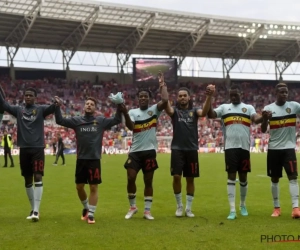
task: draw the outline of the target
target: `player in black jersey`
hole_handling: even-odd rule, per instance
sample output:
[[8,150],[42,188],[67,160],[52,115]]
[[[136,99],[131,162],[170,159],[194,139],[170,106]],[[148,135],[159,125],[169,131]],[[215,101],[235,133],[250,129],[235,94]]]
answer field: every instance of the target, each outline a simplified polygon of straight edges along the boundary
[[195,108],[191,99],[189,89],[185,88],[179,88],[177,96],[177,102],[175,107],[171,107],[170,102],[165,112],[172,118],[173,128],[173,137],[171,145],[171,174],[173,177],[173,189],[177,204],[177,209],[175,215],[180,218],[183,214],[183,207],[181,189],[182,188],[181,181],[181,176],[186,177],[186,191],[187,189],[185,215],[188,217],[195,217],[191,210],[192,202],[194,198],[194,193],[195,189],[194,182],[194,178],[199,177],[198,145],[198,117],[205,117],[211,106],[211,98],[215,90],[215,86],[209,85],[206,91],[206,99],[203,106],[203,109]]
[[[101,165],[100,158],[102,150],[102,142],[104,130],[108,130],[113,126],[121,123],[121,109],[119,104],[115,117],[110,118],[106,118],[102,116],[95,116],[95,114],[97,103],[95,99],[90,97],[85,101],[84,112],[85,112],[84,116],[79,116],[68,118],[63,118],[59,106],[56,108],[55,113],[56,123],[66,127],[71,128],[75,131],[77,144],[77,157],[75,178],[77,193],[80,200],[84,207],[81,219],[86,220],[90,225],[95,223],[94,215],[98,200],[98,184],[102,183],[101,174]],[[89,200],[84,188],[85,184],[89,184],[90,188]],[[122,112],[128,113],[124,104],[122,107]],[[57,98],[56,101],[61,105],[61,100]]]
[[[42,178],[44,174],[44,165],[45,155],[44,150],[45,146],[44,141],[44,121],[45,117],[55,112],[55,104],[49,105],[39,105],[35,104],[37,92],[34,88],[26,88],[24,95],[25,106],[17,106],[8,104],[4,99],[2,95],[0,95],[0,106],[5,111],[17,118],[17,144],[20,148],[20,156],[19,154],[20,161],[21,173],[25,180],[25,184],[27,195],[31,205],[31,211],[27,219],[34,221],[39,221],[39,211],[43,190]],[[0,88],[2,93],[4,93],[1,87]],[[35,188],[33,188],[33,183],[34,181]]]

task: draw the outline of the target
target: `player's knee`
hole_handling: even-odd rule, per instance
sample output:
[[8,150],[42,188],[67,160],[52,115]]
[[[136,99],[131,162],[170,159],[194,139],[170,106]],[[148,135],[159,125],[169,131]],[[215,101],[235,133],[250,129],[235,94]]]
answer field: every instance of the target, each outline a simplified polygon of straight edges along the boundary
[[288,179],[291,180],[297,180],[297,176],[288,176]]
[[84,184],[77,184],[76,186],[76,190],[79,191],[85,190],[84,189]]
[[192,184],[193,186],[194,182],[194,178],[192,177],[187,177],[186,180],[187,184],[191,185]]
[[97,193],[98,189],[98,185],[90,185],[90,193]]
[[182,182],[181,181],[181,176],[179,175],[174,175],[173,178],[173,182],[178,183]]
[[279,181],[279,178],[277,177],[272,177],[271,180],[271,182],[276,183],[280,182]]
[[33,179],[32,176],[30,177],[24,177],[25,183],[25,187],[31,187],[33,183]]
[[42,180],[42,175],[40,174],[35,174],[34,177],[34,182],[41,182]]
[[128,172],[127,175],[127,179],[129,183],[134,183],[136,180],[136,173],[131,171],[132,172]]
[[236,173],[228,173],[228,179],[232,181],[235,181],[236,179]]
[[240,182],[247,182],[247,173],[239,173],[239,178]]

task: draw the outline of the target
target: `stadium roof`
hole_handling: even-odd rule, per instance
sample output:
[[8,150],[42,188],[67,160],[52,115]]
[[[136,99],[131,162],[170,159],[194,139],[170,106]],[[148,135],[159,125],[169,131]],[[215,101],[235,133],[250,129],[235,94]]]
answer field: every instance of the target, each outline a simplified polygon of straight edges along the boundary
[[277,21],[255,20],[214,16],[191,13],[170,11],[158,9],[113,4],[93,1],[43,0],[0,0],[0,46],[13,46],[56,49],[103,52],[130,54],[167,55],[178,56],[183,59],[187,56],[198,57],[209,57],[226,58],[229,69],[236,60],[243,59],[272,60],[285,62],[300,61],[299,53],[300,23],[293,23]]

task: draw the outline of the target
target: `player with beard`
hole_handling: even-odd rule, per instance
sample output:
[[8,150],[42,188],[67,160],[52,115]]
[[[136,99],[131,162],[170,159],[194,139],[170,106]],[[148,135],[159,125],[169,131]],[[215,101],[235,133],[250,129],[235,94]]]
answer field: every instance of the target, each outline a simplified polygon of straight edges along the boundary
[[279,198],[279,180],[282,176],[282,168],[284,168],[289,181],[289,186],[292,203],[292,218],[300,218],[299,203],[299,188],[297,178],[298,175],[297,170],[297,160],[295,151],[296,143],[296,115],[300,114],[300,103],[292,101],[287,101],[288,95],[288,86],[284,83],[280,83],[275,86],[276,94],[276,101],[264,107],[264,110],[271,112],[272,116],[269,120],[262,123],[261,128],[264,134],[267,130],[269,124],[269,130],[270,136],[268,145],[267,160],[267,174],[271,179],[271,193],[272,191],[274,209],[271,216],[276,217],[280,216],[281,212]]
[[173,177],[173,189],[177,204],[177,208],[175,214],[178,217],[183,216],[183,207],[181,189],[182,189],[181,178],[182,174],[186,179],[186,202],[185,215],[188,217],[192,217],[196,216],[192,212],[192,202],[194,198],[195,187],[194,183],[194,179],[200,176],[198,153],[198,117],[205,117],[211,105],[211,97],[214,92],[215,88],[213,85],[209,85],[206,90],[206,99],[202,109],[193,107],[193,102],[191,99],[189,89],[183,87],[178,90],[176,107],[172,107],[169,102],[165,112],[171,117],[173,125],[173,137],[171,145],[171,174]]
[[[20,149],[19,157],[20,161],[21,175],[24,176],[26,192],[31,205],[31,211],[27,219],[34,221],[39,221],[39,210],[43,192],[43,186],[42,177],[44,174],[44,167],[45,157],[44,150],[45,146],[44,141],[44,119],[55,111],[55,104],[49,105],[39,105],[35,104],[37,93],[34,88],[27,88],[24,94],[25,106],[16,106],[8,104],[0,94],[0,106],[5,111],[16,117],[17,121],[17,145]],[[34,183],[34,189],[33,186],[33,181]],[[2,87],[1,90],[3,92]]]
[[[86,101],[84,107],[84,116],[77,116],[69,118],[63,118],[59,106],[56,108],[55,113],[56,123],[65,127],[73,129],[75,131],[77,144],[77,156],[75,178],[77,193],[80,200],[84,207],[82,213],[81,220],[86,220],[90,224],[95,224],[94,213],[95,213],[98,200],[98,185],[102,182],[101,175],[101,165],[100,158],[102,150],[102,143],[104,131],[109,129],[113,126],[121,123],[122,119],[120,111],[127,113],[126,108],[119,105],[116,113],[113,118],[106,118],[102,116],[95,116],[95,114],[97,103],[95,99],[89,96]],[[89,184],[90,190],[89,200],[84,188],[85,184]],[[61,100],[57,98],[56,101],[60,105],[62,104]]]
[[240,183],[240,211],[242,216],[248,216],[248,213],[245,202],[248,188],[247,173],[251,172],[250,155],[250,130],[251,122],[258,124],[269,119],[270,112],[263,111],[263,117],[257,114],[253,106],[241,102],[241,91],[239,85],[232,85],[229,91],[229,95],[231,103],[221,105],[215,109],[210,109],[208,116],[210,118],[221,118],[224,127],[225,157],[225,161],[228,181],[227,182],[227,186],[228,198],[230,206],[230,213],[227,219],[231,220],[236,219],[235,194],[236,173],[238,172]]
[[125,114],[125,119],[126,125],[133,133],[133,138],[128,157],[124,165],[127,170],[127,190],[130,207],[128,212],[125,217],[125,219],[130,219],[133,215],[137,213],[138,209],[136,205],[136,180],[138,172],[142,170],[144,177],[144,200],[145,204],[144,213],[144,219],[153,220],[154,218],[151,214],[150,210],[152,205],[153,189],[152,185],[154,172],[158,167],[156,159],[157,142],[156,135],[156,131],[158,119],[163,109],[167,106],[168,100],[168,96],[167,87],[162,73],[160,71],[158,75],[159,81],[159,88],[161,95],[161,101],[149,107],[150,98],[152,97],[150,90],[139,90],[138,94],[139,108],[129,110],[128,114]]

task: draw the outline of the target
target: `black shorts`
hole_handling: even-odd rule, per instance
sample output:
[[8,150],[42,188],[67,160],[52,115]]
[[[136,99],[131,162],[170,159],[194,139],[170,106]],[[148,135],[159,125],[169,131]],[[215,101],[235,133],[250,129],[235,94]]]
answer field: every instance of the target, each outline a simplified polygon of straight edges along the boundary
[[200,175],[199,162],[198,155],[198,151],[196,150],[185,151],[181,150],[172,150],[171,153],[171,174],[172,176],[177,175],[182,175],[183,173],[183,177],[199,177]]
[[31,176],[35,174],[39,174],[44,175],[44,165],[45,157],[44,148],[20,148],[20,153],[19,157],[20,161],[21,175],[25,177],[27,177]]
[[232,149],[226,149],[225,152],[225,157],[226,171],[229,173],[234,173],[238,172],[243,173],[251,172],[250,152],[247,150],[246,150],[239,148],[236,148]]
[[101,174],[101,164],[100,159],[93,160],[85,159],[77,159],[76,164],[75,183],[78,184],[98,184],[102,183]]
[[297,169],[297,161],[296,156],[295,149],[287,149],[277,150],[269,149],[267,155],[267,175],[270,177],[278,177],[278,178],[282,177],[282,168],[284,167],[287,176],[298,176]]
[[124,166],[127,170],[127,168],[131,168],[137,171],[138,173],[142,168],[143,173],[151,172],[156,170],[158,167],[158,165],[156,159],[156,151],[154,150],[149,150],[145,151],[142,151],[129,153],[128,158],[125,163]]

